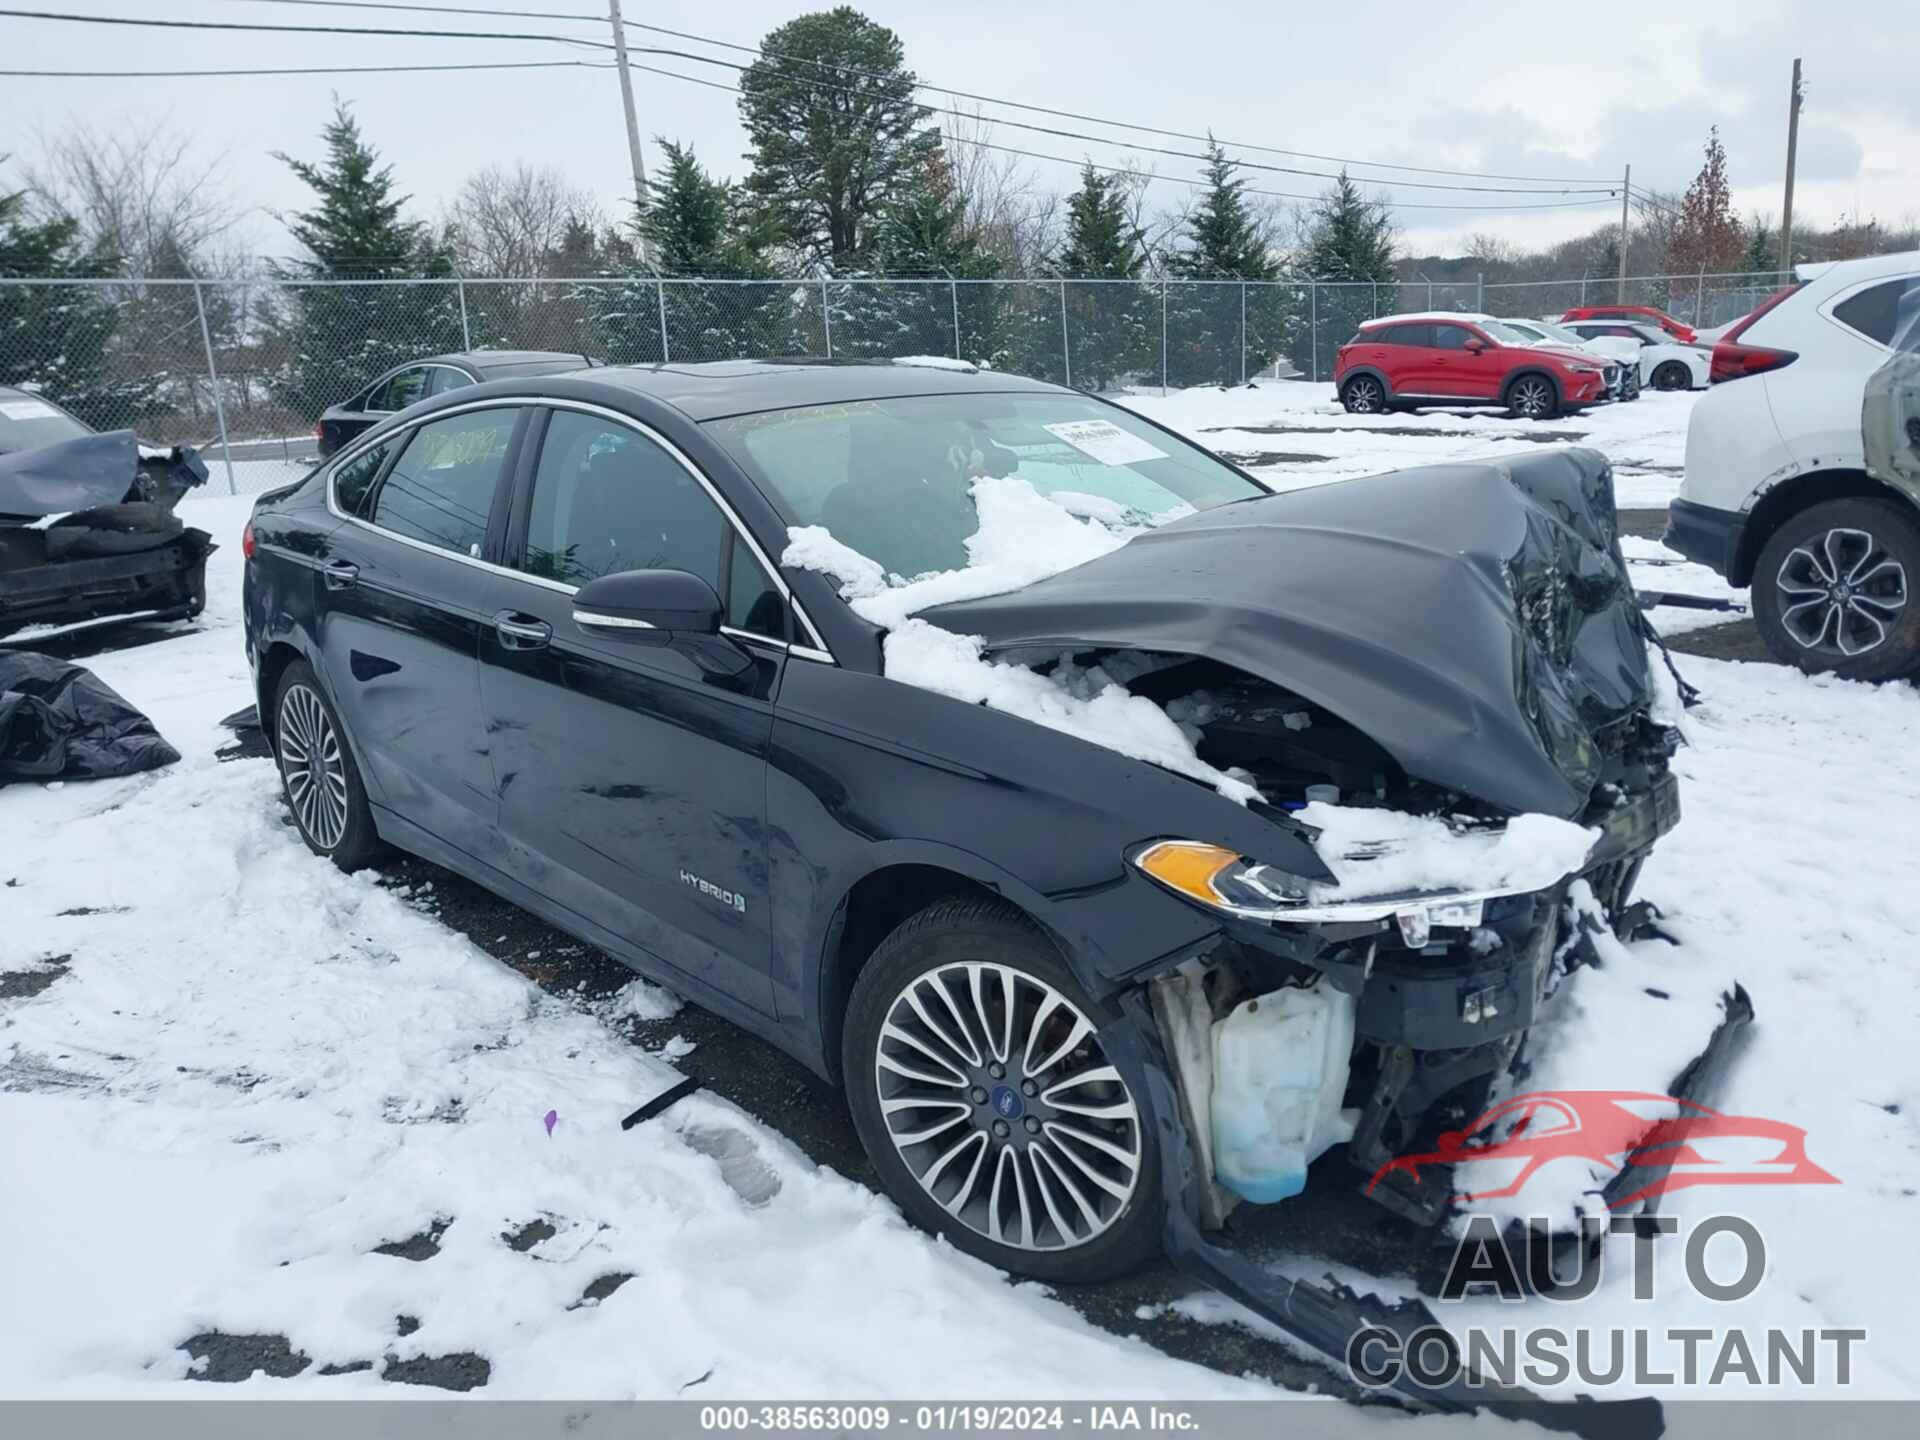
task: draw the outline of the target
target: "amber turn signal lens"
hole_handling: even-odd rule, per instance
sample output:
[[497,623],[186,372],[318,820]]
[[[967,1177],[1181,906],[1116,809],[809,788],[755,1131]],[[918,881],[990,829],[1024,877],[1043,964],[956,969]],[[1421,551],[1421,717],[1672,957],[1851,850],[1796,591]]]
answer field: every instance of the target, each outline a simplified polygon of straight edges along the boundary
[[1219,906],[1224,900],[1212,883],[1216,877],[1242,860],[1237,853],[1218,846],[1188,841],[1163,841],[1150,846],[1136,857],[1137,866],[1167,886],[1202,903]]

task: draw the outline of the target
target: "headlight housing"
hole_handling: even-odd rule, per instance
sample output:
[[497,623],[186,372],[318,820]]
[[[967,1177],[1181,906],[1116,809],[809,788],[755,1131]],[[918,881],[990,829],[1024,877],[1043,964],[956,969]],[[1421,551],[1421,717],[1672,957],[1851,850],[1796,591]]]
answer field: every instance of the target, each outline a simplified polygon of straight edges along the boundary
[[1216,912],[1242,919],[1272,923],[1358,923],[1395,921],[1410,948],[1423,948],[1433,927],[1472,929],[1482,924],[1486,900],[1512,894],[1530,893],[1534,885],[1492,889],[1403,893],[1344,899],[1328,896],[1335,883],[1303,877],[1212,844],[1165,838],[1139,847],[1128,857],[1135,867],[1166,889]]

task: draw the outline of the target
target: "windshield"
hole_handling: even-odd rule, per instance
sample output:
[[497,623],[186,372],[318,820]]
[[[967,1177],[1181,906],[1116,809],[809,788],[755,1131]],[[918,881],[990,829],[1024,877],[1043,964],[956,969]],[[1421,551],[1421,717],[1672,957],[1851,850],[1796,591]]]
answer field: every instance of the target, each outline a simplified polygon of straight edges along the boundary
[[970,488],[982,476],[1015,476],[1072,512],[1111,524],[1145,524],[1268,492],[1211,456],[1120,409],[1068,393],[973,393],[852,402],[775,411],[709,422],[707,430],[756,481],[790,526],[824,526],[835,539],[903,578],[966,566],[966,541],[980,526]]
[[86,426],[53,404],[25,392],[0,390],[0,453],[18,453],[74,439],[92,433]]
[[1532,344],[1535,337],[1499,321],[1488,320],[1477,322],[1480,328],[1491,338],[1502,344],[1525,346]]
[[1548,338],[1560,343],[1580,348],[1585,342],[1579,334],[1560,326],[1546,322],[1529,322],[1531,326]]

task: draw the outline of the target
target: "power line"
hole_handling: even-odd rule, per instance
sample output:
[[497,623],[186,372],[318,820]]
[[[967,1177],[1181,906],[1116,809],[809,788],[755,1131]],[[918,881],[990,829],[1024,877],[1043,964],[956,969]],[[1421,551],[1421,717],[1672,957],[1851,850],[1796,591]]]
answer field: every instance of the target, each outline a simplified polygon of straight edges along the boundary
[[[167,77],[228,77],[379,73],[514,70],[561,68],[613,68],[609,62],[568,60],[532,62],[491,62],[373,66],[335,66],[188,70],[170,68],[164,72]],[[148,79],[152,76],[134,77],[123,71],[49,70],[10,70],[0,70],[0,77],[37,78],[59,78]]]
[[[1537,185],[1586,186],[1596,183],[1589,178],[1526,176],[1380,162],[1231,140],[1218,140],[1225,147],[1337,164],[1468,179],[1506,180]],[[245,0],[254,3],[352,9],[440,13],[605,23],[605,15],[489,9],[465,6],[407,3],[402,0]],[[1065,119],[1203,143],[1214,137],[1046,107],[958,89],[922,80],[914,88],[942,93],[953,97]],[[626,27],[762,57],[811,66],[843,77],[888,78],[884,74],[628,19]],[[1316,172],[1263,167],[1287,173],[1333,178]],[[726,64],[711,57],[688,56],[705,63]],[[1018,125],[1013,121],[982,116],[992,123]],[[1416,182],[1367,181],[1374,184],[1395,183],[1413,186]],[[1261,168],[1250,162],[1240,162],[1248,168]]]
[[483,32],[312,25],[282,25],[240,22],[204,21],[92,15],[6,8],[0,10],[0,18],[19,18],[74,23],[178,29],[379,36],[387,37],[522,40],[556,43],[611,50],[611,43],[566,36],[523,32]]
[[[1029,158],[1067,164],[1077,168],[1089,163],[1096,170],[1154,181],[1190,184],[1194,182],[1122,166],[1105,165],[1081,159],[1041,152],[950,134],[944,140]],[[1558,209],[1578,208],[1611,203],[1610,195],[1593,200],[1552,202],[1544,204],[1503,204],[1497,205],[1386,201],[1377,202],[1389,208],[1494,211]],[[739,87],[655,67],[635,64],[634,69],[704,87],[739,94]],[[1279,199],[1315,201],[1324,197],[1248,187],[1243,193]],[[1121,146],[1126,142],[1068,132],[1051,132],[1106,145]],[[1159,152],[1190,159],[1205,159],[1180,152]]]

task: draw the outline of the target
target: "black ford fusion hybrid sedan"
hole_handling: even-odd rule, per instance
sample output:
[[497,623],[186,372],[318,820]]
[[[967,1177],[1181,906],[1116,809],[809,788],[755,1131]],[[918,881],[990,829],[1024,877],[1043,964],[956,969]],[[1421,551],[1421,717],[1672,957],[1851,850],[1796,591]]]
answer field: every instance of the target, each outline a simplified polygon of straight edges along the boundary
[[[1339,1141],[1361,1173],[1375,1172],[1510,1069],[1548,989],[1573,896],[1618,920],[1650,845],[1677,820],[1671,730],[1655,721],[1646,646],[1616,540],[1610,472],[1589,450],[1412,470],[1283,495],[1131,411],[1035,380],[916,366],[744,362],[588,371],[471,385],[417,404],[357,437],[303,481],[260,499],[244,537],[246,646],[293,818],[311,849],[353,869],[390,844],[451,868],[763,1036],[840,1084],[884,1184],[910,1217],[1005,1269],[1052,1280],[1107,1277],[1220,1224],[1231,1205],[1297,1194],[1306,1165]],[[921,611],[921,620],[980,641],[987,659],[1042,671],[1094,664],[1182,718],[1202,760],[1258,788],[1254,801],[1011,713],[887,678],[882,636],[822,570],[783,564],[793,527],[820,526],[897,577],[965,567],[980,476],[1015,476],[1087,513],[1177,516],[1092,560],[1016,590]],[[1305,817],[1326,805],[1438,818],[1460,843],[1496,843],[1515,815],[1543,814],[1591,828],[1591,848],[1546,878],[1378,888]],[[1371,1192],[1401,1213],[1436,1219],[1447,1197],[1396,1174]]]

